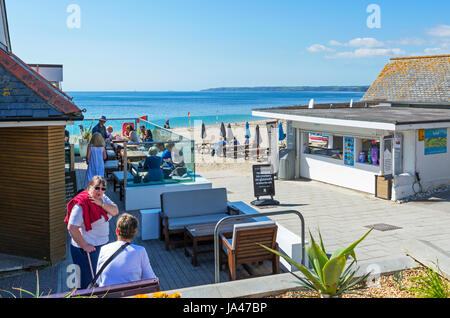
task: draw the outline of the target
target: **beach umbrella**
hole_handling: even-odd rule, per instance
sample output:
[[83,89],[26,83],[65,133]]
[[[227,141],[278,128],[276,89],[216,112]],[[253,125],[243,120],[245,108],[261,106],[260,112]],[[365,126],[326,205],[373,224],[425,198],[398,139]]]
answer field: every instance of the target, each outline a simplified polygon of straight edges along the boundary
[[232,130],[230,122],[227,127],[227,140],[231,140],[230,141],[232,140],[234,136]]
[[206,128],[204,123],[202,123],[201,132],[201,138],[204,139],[205,139],[207,135],[206,132]]
[[308,107],[308,108],[312,109],[310,108],[314,108],[314,99],[310,99],[310,101]]
[[260,151],[259,147],[260,147],[261,140],[260,131],[259,125],[257,125],[255,129],[255,136],[257,152],[257,160],[259,160]]
[[226,131],[224,123],[222,121],[220,128],[220,136],[224,138],[225,140],[226,138]]
[[255,135],[256,145],[258,149],[259,147],[261,142],[261,138],[259,125],[257,125],[255,129]]
[[286,134],[284,133],[282,124],[280,121],[279,126],[279,140],[281,141],[285,139],[286,138]]
[[249,123],[247,122],[246,121],[245,130],[245,138],[250,138],[251,136],[249,127]]

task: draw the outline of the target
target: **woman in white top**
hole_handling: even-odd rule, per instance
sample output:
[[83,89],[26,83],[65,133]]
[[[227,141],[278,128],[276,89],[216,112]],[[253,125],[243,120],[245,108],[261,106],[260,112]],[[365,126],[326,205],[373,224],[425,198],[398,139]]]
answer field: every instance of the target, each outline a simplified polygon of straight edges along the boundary
[[[94,176],[89,183],[87,190],[81,192],[68,203],[66,219],[64,220],[67,224],[67,228],[71,238],[71,253],[73,262],[80,267],[80,288],[86,288],[92,279],[91,265],[92,265],[92,270],[95,274],[98,256],[101,247],[109,242],[109,226],[108,221],[119,213],[118,207],[104,194],[106,190],[106,180],[100,176]],[[89,257],[91,262],[89,265]]]
[[85,184],[90,182],[93,176],[100,176],[104,177],[104,161],[106,160],[107,156],[106,150],[105,145],[106,147],[105,141],[100,133],[94,133],[91,139],[90,144],[87,151],[86,162],[88,164],[88,168],[86,173],[86,177]]
[[[111,261],[100,274],[96,283],[99,287],[136,281],[153,278],[157,278],[151,267],[147,252],[144,247],[132,244],[130,244],[117,255]],[[136,235],[138,228],[138,220],[133,216],[124,212],[118,219],[116,229],[117,241],[106,245],[102,247],[98,260],[97,267],[97,272],[101,269],[104,263],[123,245],[130,242]]]

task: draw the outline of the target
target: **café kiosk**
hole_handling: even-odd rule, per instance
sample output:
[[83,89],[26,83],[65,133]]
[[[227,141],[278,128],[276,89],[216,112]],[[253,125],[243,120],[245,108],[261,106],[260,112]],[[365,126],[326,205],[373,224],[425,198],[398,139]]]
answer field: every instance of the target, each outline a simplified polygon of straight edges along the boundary
[[295,153],[295,178],[305,178],[324,182],[372,194],[385,199],[400,200],[419,193],[450,185],[450,154],[447,137],[450,129],[450,93],[447,82],[442,80],[450,76],[450,55],[397,58],[392,59],[364,95],[360,102],[351,103],[311,105],[260,109],[254,109],[251,115],[287,121],[287,148]]

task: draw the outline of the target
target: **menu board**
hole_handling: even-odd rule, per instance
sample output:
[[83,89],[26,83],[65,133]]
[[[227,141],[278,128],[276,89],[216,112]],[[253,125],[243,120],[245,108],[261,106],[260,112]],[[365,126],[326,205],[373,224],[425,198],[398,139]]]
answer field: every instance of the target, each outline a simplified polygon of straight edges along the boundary
[[344,149],[343,153],[344,157],[344,163],[345,165],[354,166],[355,158],[355,138],[351,137],[344,137]]
[[65,187],[66,199],[66,203],[68,203],[77,193],[77,192],[76,171],[66,171],[65,176]]
[[275,195],[274,176],[272,172],[271,165],[267,164],[268,165],[253,165],[253,173],[254,193],[255,197],[264,196],[268,195],[273,196]]
[[383,163],[384,169],[384,176],[388,176],[392,175],[393,171],[393,137],[394,136],[390,135],[384,137],[384,142],[383,157],[384,165]]

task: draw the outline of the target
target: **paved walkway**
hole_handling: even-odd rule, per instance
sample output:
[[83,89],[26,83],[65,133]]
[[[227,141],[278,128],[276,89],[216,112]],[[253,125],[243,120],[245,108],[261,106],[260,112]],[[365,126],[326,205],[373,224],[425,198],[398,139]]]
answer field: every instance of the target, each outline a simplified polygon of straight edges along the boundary
[[[274,198],[280,202],[280,206],[273,208],[257,209],[261,212],[287,210],[293,209],[301,212],[305,219],[307,238],[309,230],[317,239],[317,230],[320,229],[326,248],[331,252],[338,248],[345,247],[361,237],[368,230],[368,226],[381,223],[391,225],[400,228],[387,231],[374,230],[356,249],[356,254],[359,259],[365,261],[373,259],[403,257],[406,249],[410,247],[412,241],[421,241],[429,246],[439,250],[450,257],[450,192],[441,193],[425,201],[399,204],[394,202],[376,198],[372,195],[310,180],[297,180],[293,181],[275,180],[275,187],[276,194]],[[251,173],[244,173],[238,176],[231,175],[226,171],[216,171],[202,174],[213,183],[213,187],[226,187],[228,191],[228,200],[233,201],[243,201],[249,204],[254,200],[252,178]],[[276,221],[294,233],[299,234],[301,230],[300,223],[296,215],[274,216]]]

